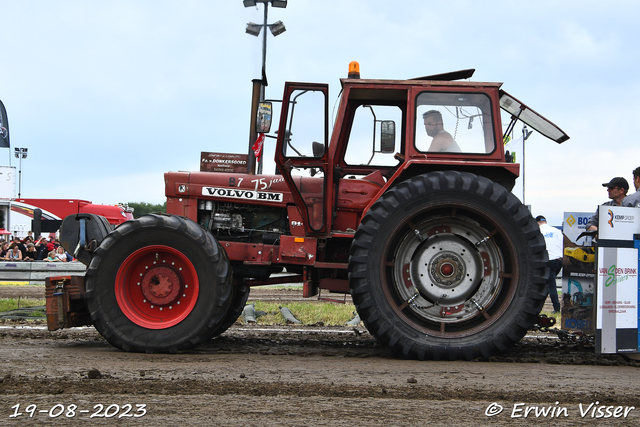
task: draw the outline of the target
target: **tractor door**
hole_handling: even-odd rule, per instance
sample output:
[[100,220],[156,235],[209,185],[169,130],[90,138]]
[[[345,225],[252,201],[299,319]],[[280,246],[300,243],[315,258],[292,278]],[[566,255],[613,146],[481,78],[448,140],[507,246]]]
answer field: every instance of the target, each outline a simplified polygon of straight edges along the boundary
[[328,231],[330,215],[327,211],[327,201],[332,200],[329,193],[331,189],[331,172],[328,166],[328,84],[286,83],[278,133],[275,161],[278,167],[289,186],[303,219],[308,234],[320,234]]

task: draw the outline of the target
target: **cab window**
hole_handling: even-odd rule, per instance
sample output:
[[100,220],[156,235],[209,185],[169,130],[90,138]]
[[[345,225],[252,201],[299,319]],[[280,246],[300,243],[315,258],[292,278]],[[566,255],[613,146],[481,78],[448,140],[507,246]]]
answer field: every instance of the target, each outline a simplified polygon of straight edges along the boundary
[[378,105],[360,105],[355,111],[344,158],[345,164],[356,166],[395,166],[398,162],[393,156],[399,147],[400,135],[402,120],[402,111],[398,106]]
[[444,154],[461,153],[488,154],[493,152],[496,146],[494,137],[490,98],[486,94],[463,93],[423,92],[418,95],[416,101],[416,112],[415,147],[419,152],[428,153],[440,153]]

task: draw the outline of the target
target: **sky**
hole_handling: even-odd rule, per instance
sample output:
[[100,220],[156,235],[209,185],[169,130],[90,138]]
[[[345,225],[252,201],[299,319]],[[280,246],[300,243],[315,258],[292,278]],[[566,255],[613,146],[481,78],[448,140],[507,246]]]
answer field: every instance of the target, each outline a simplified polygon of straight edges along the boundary
[[[260,77],[262,39],[244,33],[247,22],[262,23],[264,6],[245,8],[241,0],[119,0],[101,1],[69,0],[0,0],[0,97],[8,112],[12,147],[0,149],[0,165],[20,166],[13,154],[14,147],[28,147],[28,157],[22,161],[21,197],[82,199],[105,204],[133,202],[164,203],[163,172],[199,170],[200,152],[248,153],[252,79]],[[593,212],[608,196],[601,184],[618,175],[628,179],[633,193],[632,170],[640,165],[638,134],[640,82],[639,74],[640,2],[615,0],[604,3],[589,0],[485,1],[365,0],[289,0],[287,9],[269,7],[269,24],[282,19],[288,31],[276,37],[267,34],[267,98],[281,99],[284,81],[328,83],[333,106],[350,61],[359,61],[362,78],[403,79],[468,68],[477,69],[471,81],[502,82],[504,89],[563,129],[571,138],[560,146],[535,132],[525,143],[525,152],[515,155],[524,171],[513,192],[531,208],[533,215],[545,215],[551,225],[561,225],[564,212]],[[265,156],[273,156],[273,147],[267,147]]]

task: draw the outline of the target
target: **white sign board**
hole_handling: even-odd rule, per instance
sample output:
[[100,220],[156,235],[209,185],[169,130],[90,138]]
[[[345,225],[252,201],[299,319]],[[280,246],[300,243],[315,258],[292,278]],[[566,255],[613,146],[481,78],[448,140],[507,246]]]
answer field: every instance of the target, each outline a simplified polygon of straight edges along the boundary
[[15,167],[7,166],[0,166],[0,200],[14,200],[16,197],[16,179],[17,173]]
[[598,239],[603,240],[634,241],[634,234],[640,234],[640,208],[610,206],[600,205],[599,210]]
[[599,247],[598,251],[597,282],[597,314],[596,327],[599,333],[599,352],[604,353],[629,352],[637,352],[638,340],[638,251],[634,248],[627,248]]

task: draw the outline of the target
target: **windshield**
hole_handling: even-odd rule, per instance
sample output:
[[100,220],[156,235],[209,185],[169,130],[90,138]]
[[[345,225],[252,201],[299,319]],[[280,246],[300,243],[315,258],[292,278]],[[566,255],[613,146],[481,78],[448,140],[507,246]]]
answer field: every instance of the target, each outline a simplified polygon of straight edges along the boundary
[[429,92],[423,92],[418,95],[416,100],[415,137],[415,146],[419,152],[462,153],[488,154],[493,152],[496,146],[494,137],[490,98],[485,94],[481,93]]

